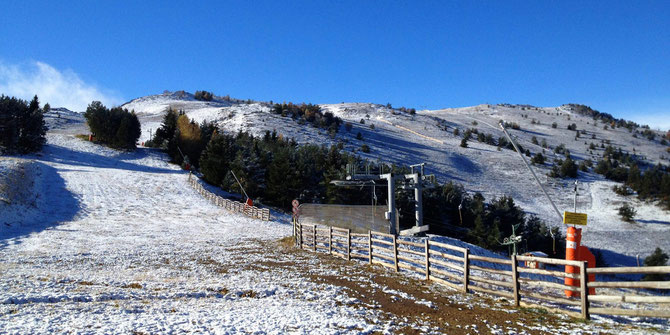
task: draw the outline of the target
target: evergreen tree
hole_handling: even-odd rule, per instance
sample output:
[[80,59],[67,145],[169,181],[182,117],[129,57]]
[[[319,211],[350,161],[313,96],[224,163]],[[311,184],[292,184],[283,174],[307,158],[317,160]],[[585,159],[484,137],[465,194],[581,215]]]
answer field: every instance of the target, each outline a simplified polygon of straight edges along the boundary
[[153,139],[153,142],[155,146],[165,149],[169,149],[169,141],[173,139],[177,128],[177,124],[178,114],[173,110],[170,107],[163,119],[161,126],[157,129]]
[[46,141],[45,134],[46,136],[46,126],[43,117],[43,111],[40,109],[38,97],[36,95],[31,101],[27,110],[20,119],[20,127],[21,129],[18,144],[21,152],[24,153],[32,152],[41,150],[42,146]]
[[43,112],[39,107],[39,101],[36,95],[29,104],[22,100],[12,97],[7,97],[3,95],[0,98],[0,151],[6,153],[27,153],[40,150],[45,142],[46,127],[43,117]]
[[636,210],[631,206],[627,203],[625,203],[620,207],[618,208],[618,212],[621,218],[625,221],[630,223],[634,223],[634,217],[636,214]]
[[[649,256],[645,258],[644,263],[645,266],[666,266],[668,261],[669,257],[661,248],[657,247],[653,253]],[[648,274],[643,277],[643,280],[648,281],[663,281],[667,279],[667,275],[663,274]]]
[[84,114],[91,132],[95,135],[96,141],[107,144],[115,148],[134,149],[141,132],[140,124],[135,113],[119,107],[108,109],[99,101],[93,101],[88,107]]
[[481,215],[476,215],[474,222],[474,227],[469,233],[470,239],[473,243],[477,245],[482,246],[486,245],[486,237],[488,233],[488,229],[484,225],[483,220]]
[[531,159],[531,163],[536,164],[543,165],[545,161],[545,157],[540,153],[538,153]]

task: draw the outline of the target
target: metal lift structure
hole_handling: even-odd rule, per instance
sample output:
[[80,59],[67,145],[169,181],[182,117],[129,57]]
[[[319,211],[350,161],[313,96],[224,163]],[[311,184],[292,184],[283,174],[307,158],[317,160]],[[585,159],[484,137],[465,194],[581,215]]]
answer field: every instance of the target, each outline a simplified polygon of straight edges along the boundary
[[[396,235],[414,235],[423,233],[429,230],[429,226],[423,223],[422,193],[424,189],[428,189],[434,187],[435,181],[435,175],[425,175],[424,167],[425,163],[410,165],[411,173],[407,174],[384,173],[383,168],[377,173],[372,173],[369,164],[364,172],[359,172],[356,166],[349,164],[347,167],[347,173],[346,180],[340,180],[332,181],[333,184],[339,186],[371,186],[375,187],[378,182],[386,181],[388,193],[388,210],[385,214],[385,219],[389,221],[390,229],[390,233]],[[405,190],[414,190],[415,212],[415,226],[409,229],[399,231],[396,225],[398,218],[395,197],[395,191],[397,186]]]

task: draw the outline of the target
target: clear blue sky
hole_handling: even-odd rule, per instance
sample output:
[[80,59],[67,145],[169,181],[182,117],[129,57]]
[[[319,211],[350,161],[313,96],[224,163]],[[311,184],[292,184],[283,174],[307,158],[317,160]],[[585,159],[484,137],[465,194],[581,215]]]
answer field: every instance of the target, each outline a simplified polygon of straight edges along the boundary
[[0,62],[6,75],[25,79],[20,71],[36,71],[31,64],[42,62],[50,69],[65,74],[65,81],[81,80],[79,87],[91,87],[120,101],[170,90],[205,90],[244,99],[322,103],[349,102],[372,102],[431,109],[491,103],[518,103],[549,107],[571,102],[582,103],[616,116],[670,128],[670,1],[649,1],[464,1],[460,2],[332,1],[213,2],[85,1],[12,1],[2,3],[4,16],[0,23]]

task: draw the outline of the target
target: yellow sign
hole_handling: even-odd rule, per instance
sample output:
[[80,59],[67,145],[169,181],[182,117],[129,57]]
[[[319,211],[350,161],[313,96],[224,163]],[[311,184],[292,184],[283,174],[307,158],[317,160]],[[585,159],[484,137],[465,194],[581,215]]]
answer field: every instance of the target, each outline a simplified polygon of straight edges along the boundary
[[563,219],[563,223],[566,224],[583,225],[587,225],[587,214],[583,213],[579,213],[564,211]]

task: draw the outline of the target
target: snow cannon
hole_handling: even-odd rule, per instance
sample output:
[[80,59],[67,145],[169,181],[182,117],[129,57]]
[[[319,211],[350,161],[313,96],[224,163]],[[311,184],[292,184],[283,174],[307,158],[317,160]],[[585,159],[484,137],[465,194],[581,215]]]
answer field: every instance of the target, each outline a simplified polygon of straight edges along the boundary
[[[581,236],[582,228],[568,227],[567,231],[566,246],[566,260],[588,261],[588,268],[595,268],[595,257],[586,246],[581,246]],[[580,279],[571,278],[566,276],[564,280],[565,285],[578,288],[580,286]],[[575,266],[566,265],[565,270],[566,274],[579,274],[580,272],[579,267]],[[576,290],[565,290],[564,292],[567,297],[580,297],[579,289]],[[589,275],[589,282],[595,281],[595,275]],[[595,288],[589,288],[589,294],[595,294]]]

